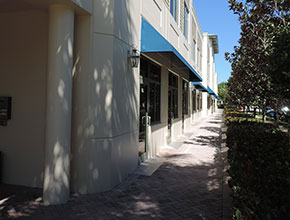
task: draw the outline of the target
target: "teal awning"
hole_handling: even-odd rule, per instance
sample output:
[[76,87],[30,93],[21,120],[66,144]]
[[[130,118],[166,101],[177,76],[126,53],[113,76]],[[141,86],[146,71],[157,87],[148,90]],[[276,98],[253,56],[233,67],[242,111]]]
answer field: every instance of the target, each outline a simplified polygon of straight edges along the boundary
[[210,87],[207,87],[208,93],[212,95],[217,99],[219,100],[220,99]]
[[170,68],[178,73],[183,73],[188,74],[190,81],[202,81],[202,79],[199,75],[194,69],[184,58],[174,47],[174,46],[167,41],[157,30],[143,18],[142,18],[141,41],[141,53],[145,54],[151,57],[162,64],[166,63]]
[[204,92],[208,92],[208,90],[200,83],[202,82],[192,82],[192,83],[196,88],[197,89]]

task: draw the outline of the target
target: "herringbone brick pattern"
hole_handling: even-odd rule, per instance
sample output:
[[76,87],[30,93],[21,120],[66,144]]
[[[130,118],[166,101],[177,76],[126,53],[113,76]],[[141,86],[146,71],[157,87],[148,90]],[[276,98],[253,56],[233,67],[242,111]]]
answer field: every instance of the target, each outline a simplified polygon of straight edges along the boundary
[[[184,143],[177,149],[173,149],[162,152],[162,154],[167,160],[151,177],[133,175],[129,178],[126,183],[109,192],[83,196],[72,196],[70,200],[67,204],[47,207],[43,206],[40,198],[36,199],[41,196],[41,191],[18,187],[6,186],[0,186],[0,201],[1,218],[15,217],[17,219],[30,219],[51,220],[55,219],[72,220],[97,220],[120,219],[144,220],[151,219],[182,220],[221,220],[223,215],[223,187],[224,165],[220,149],[221,143],[221,112],[212,116],[207,120],[199,123],[192,129],[193,136],[189,138],[179,138]],[[6,201],[2,200],[4,194],[12,196]]]

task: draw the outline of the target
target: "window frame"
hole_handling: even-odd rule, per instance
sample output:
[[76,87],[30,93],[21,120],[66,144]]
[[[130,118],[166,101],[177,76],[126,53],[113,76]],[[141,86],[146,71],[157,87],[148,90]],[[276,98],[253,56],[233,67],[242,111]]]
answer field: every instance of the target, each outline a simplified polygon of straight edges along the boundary
[[202,92],[198,92],[197,97],[197,110],[199,113],[202,109]]
[[184,2],[184,6],[183,21],[183,33],[186,39],[188,39],[188,25],[189,21],[188,23],[189,14],[189,10],[186,4]]
[[192,53],[193,57],[193,61],[196,65],[196,56],[197,46],[196,48],[197,45],[195,39],[193,39],[193,49]]
[[178,6],[179,0],[170,0],[170,12],[172,16],[176,22],[177,24],[178,22],[178,16],[179,18],[178,14],[179,15],[178,11],[179,7]]
[[[168,71],[168,91],[170,90],[172,93],[173,99],[173,103],[170,104],[173,104],[173,119],[179,118],[178,111],[178,91],[179,77],[170,71]],[[169,106],[169,103],[168,104]]]
[[197,110],[197,106],[198,108],[197,104],[198,106],[197,101],[197,93],[196,89],[193,89],[192,92],[192,113],[195,113]]
[[189,84],[186,80],[182,79],[182,96],[183,100],[182,107],[183,113],[184,115],[188,115],[189,113],[189,103],[188,99],[189,95],[188,94]]
[[201,48],[197,47],[197,65],[201,71],[201,54],[200,49]]
[[[158,65],[147,59],[142,56],[140,62],[142,63],[140,66],[140,70],[141,70],[141,66],[146,67],[141,71],[140,72],[140,76],[142,76],[143,80],[143,84],[147,84],[148,91],[146,95],[147,97],[146,103],[147,101],[146,111],[151,118],[151,124],[156,124],[161,122],[161,67]],[[153,101],[151,92],[154,91],[153,94]],[[152,72],[153,69],[158,72]],[[147,63],[144,65],[143,61]],[[153,108],[153,115],[152,112],[152,106]],[[154,76],[157,75],[157,77]]]

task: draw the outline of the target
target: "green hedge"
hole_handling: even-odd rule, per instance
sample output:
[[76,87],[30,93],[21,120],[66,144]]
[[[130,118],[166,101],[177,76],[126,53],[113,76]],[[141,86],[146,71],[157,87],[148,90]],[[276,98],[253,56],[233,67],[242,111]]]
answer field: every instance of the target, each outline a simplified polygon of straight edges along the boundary
[[233,191],[233,203],[236,214],[236,219],[251,220],[283,220],[290,219],[290,151],[289,140],[286,134],[282,132],[273,124],[267,124],[257,121],[250,121],[243,118],[227,116],[227,123],[228,127],[227,132],[228,159],[230,164],[229,174],[232,179],[228,182]]

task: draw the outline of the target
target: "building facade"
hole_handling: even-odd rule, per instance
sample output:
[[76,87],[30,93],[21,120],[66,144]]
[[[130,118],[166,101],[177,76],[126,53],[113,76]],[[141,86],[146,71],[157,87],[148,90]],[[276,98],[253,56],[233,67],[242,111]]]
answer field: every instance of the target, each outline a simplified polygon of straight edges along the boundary
[[[192,2],[184,0],[46,0],[11,0],[0,2],[0,27],[2,31],[0,37],[0,142],[2,183],[43,188],[43,196],[46,204],[57,204],[66,202],[71,191],[84,194],[106,191],[120,183],[135,170],[140,161],[157,156],[162,147],[167,145],[185,132],[189,131],[193,122],[212,113],[216,109],[217,75],[215,69],[214,54],[218,53],[217,36],[201,32]],[[132,65],[132,53],[136,50],[140,53],[140,63],[136,66]]]

